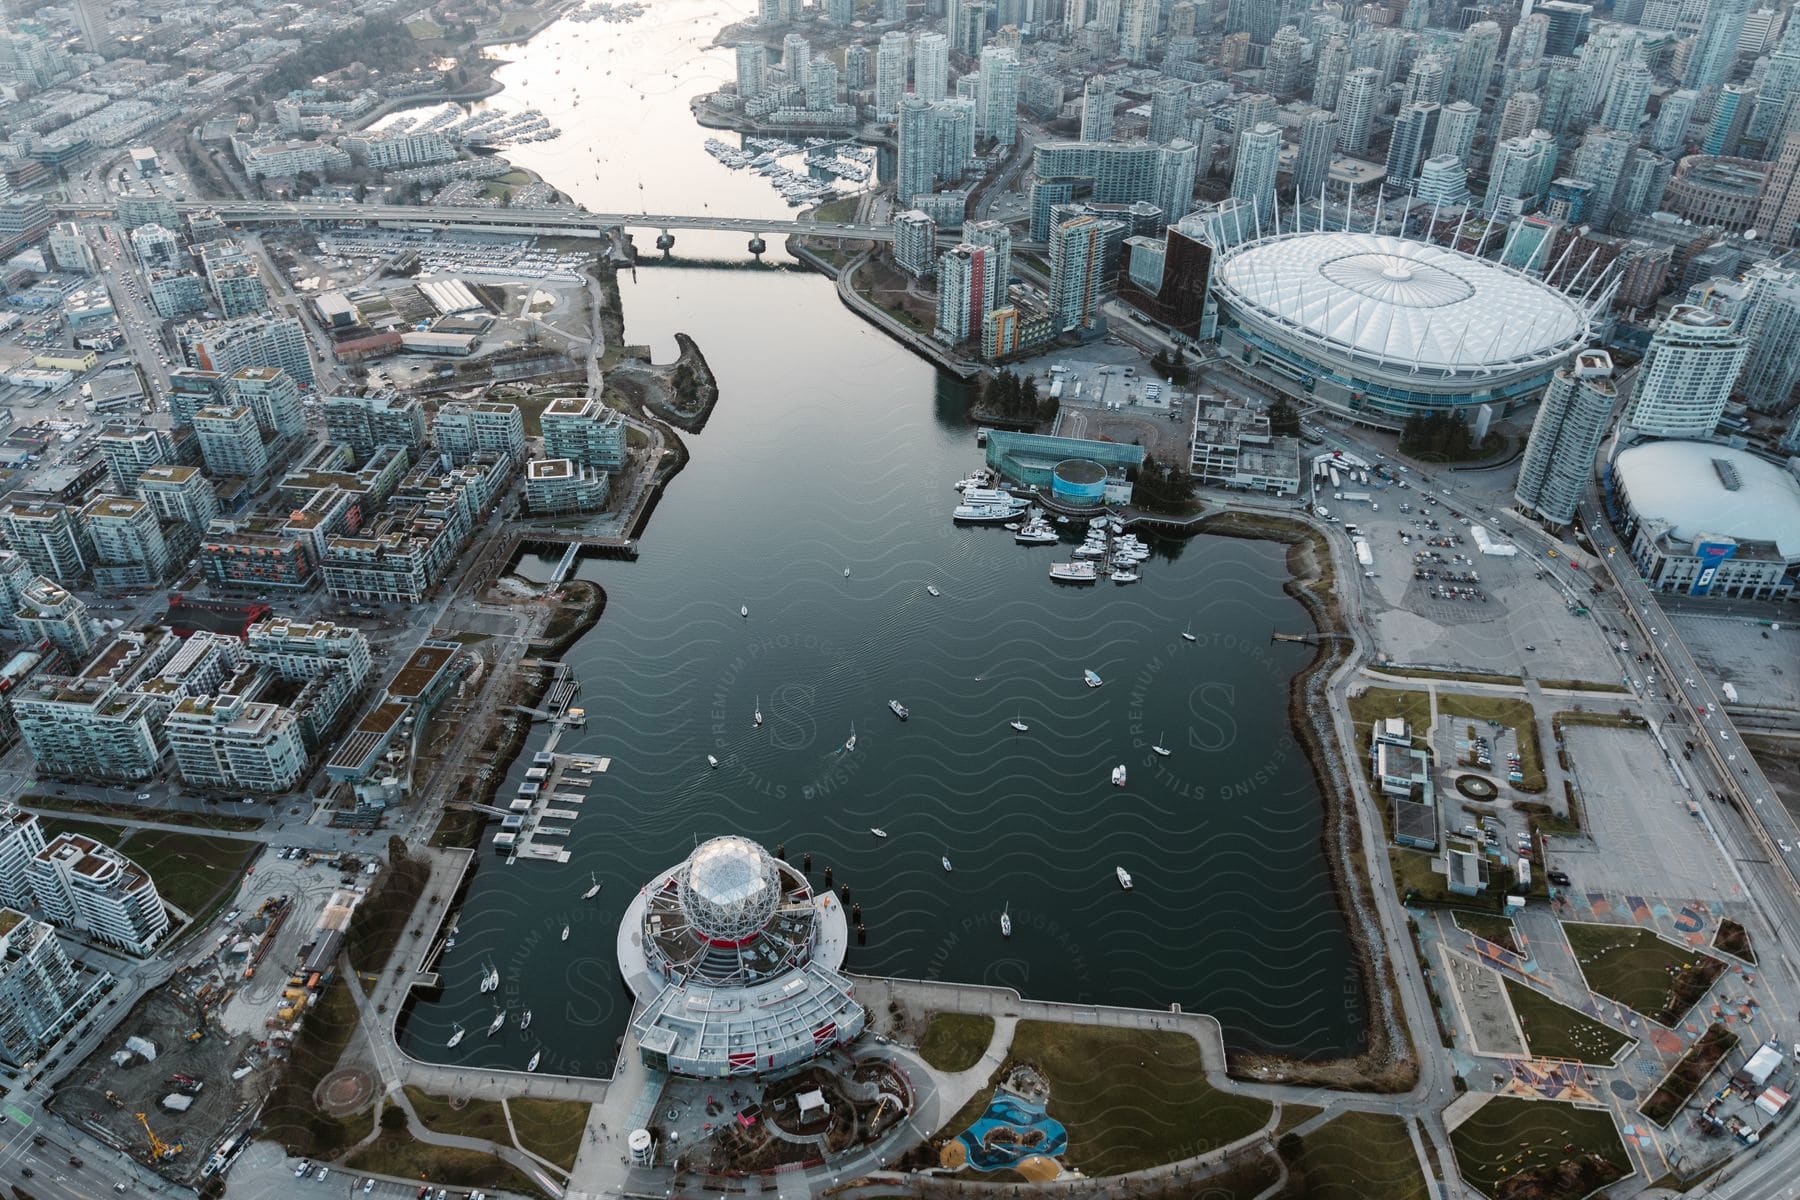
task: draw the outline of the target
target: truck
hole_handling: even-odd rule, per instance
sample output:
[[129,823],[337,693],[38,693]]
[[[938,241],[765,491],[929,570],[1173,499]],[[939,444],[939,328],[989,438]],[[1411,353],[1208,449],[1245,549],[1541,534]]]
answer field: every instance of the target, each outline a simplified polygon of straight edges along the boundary
[[1531,874],[1532,870],[1530,859],[1526,857],[1520,857],[1517,861],[1517,877],[1518,885],[1521,890],[1529,889],[1531,885]]

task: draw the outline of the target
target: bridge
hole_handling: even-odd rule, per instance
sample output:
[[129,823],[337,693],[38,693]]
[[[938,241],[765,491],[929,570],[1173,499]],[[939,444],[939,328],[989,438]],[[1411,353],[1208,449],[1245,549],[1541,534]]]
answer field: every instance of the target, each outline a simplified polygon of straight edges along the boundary
[[[302,201],[210,200],[175,202],[176,213],[211,212],[232,225],[359,222],[390,227],[436,231],[606,238],[616,230],[629,229],[738,232],[755,237],[799,235],[838,240],[893,242],[892,226],[701,214],[596,213],[577,207],[541,207],[425,206]],[[66,204],[52,207],[61,219],[116,219],[117,207],[109,204]],[[940,234],[939,245],[955,245],[963,239],[957,233]],[[1014,242],[1014,249],[1043,249],[1035,243]]]

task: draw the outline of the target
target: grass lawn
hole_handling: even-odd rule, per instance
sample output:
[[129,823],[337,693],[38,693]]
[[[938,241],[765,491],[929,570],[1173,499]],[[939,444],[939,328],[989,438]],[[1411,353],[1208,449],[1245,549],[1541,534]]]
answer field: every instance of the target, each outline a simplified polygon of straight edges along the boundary
[[1679,1021],[1725,965],[1719,960],[1663,940],[1649,930],[1608,924],[1565,923],[1563,929],[1591,989],[1667,1026]]
[[429,844],[435,847],[474,848],[480,845],[480,837],[488,819],[487,814],[465,809],[444,809]]
[[1602,682],[1571,679],[1541,679],[1540,684],[1543,688],[1572,691],[1624,693],[1629,690],[1623,684],[1615,682]]
[[1739,1036],[1716,1022],[1691,1046],[1640,1107],[1640,1111],[1659,1126],[1666,1127],[1697,1090],[1703,1085],[1721,1061],[1739,1044]]
[[417,1143],[405,1131],[384,1130],[376,1140],[350,1156],[345,1163],[351,1169],[423,1180],[452,1187],[506,1190],[529,1196],[544,1194],[530,1179],[497,1157],[479,1152]]
[[1506,990],[1531,1053],[1540,1056],[1576,1060],[1584,1063],[1610,1065],[1621,1051],[1635,1040],[1510,979],[1505,979]]
[[955,1013],[937,1013],[932,1016],[919,1047],[920,1056],[932,1067],[949,1072],[960,1072],[975,1067],[993,1038],[995,1023],[991,1016]]
[[1542,792],[1546,785],[1542,755],[1534,708],[1526,701],[1511,697],[1477,696],[1440,693],[1437,700],[1440,713],[1484,721],[1491,720],[1512,728],[1516,732],[1522,779],[1515,787],[1526,792]]
[[46,841],[52,840],[61,834],[68,833],[83,835],[116,849],[135,831],[114,825],[59,818],[40,818],[40,825]]
[[1283,1134],[1315,1116],[1323,1110],[1318,1106],[1295,1103],[1284,1103],[1281,1107],[1281,1111],[1274,1133],[1277,1139]]
[[[1554,1194],[1572,1199],[1632,1170],[1609,1111],[1579,1108],[1565,1103],[1500,1097],[1488,1101],[1449,1135],[1465,1181],[1489,1196],[1497,1196],[1500,1184],[1519,1173],[1553,1168],[1570,1157],[1561,1149],[1568,1144],[1596,1158],[1568,1192]],[[1542,1200],[1552,1200],[1552,1192],[1535,1193]]]
[[321,1112],[312,1095],[319,1081],[334,1068],[357,1029],[358,1013],[345,981],[340,978],[332,981],[302,1022],[288,1060],[262,1114],[258,1139],[283,1145],[293,1154],[333,1158],[368,1134],[373,1126],[373,1109],[342,1119],[334,1119]]
[[121,803],[105,803],[82,798],[28,793],[17,800],[19,807],[89,814],[120,820],[133,820],[222,831],[251,832],[262,828],[264,822],[262,818],[172,810]]
[[1403,717],[1412,728],[1415,738],[1423,736],[1430,726],[1430,698],[1426,692],[1372,686],[1349,699],[1349,709],[1356,727],[1357,745],[1367,748],[1371,727],[1375,720],[1393,716]]
[[1070,1137],[1066,1163],[1090,1176],[1119,1174],[1200,1154],[1257,1131],[1268,1119],[1273,1109],[1267,1101],[1218,1092],[1205,1079],[1198,1043],[1186,1034],[1022,1020],[1017,1026],[1010,1058],[1036,1067],[1050,1083],[1049,1114],[1064,1124]]
[[1433,856],[1428,852],[1389,846],[1388,853],[1395,884],[1403,897],[1410,896],[1414,901],[1428,905],[1455,906],[1461,914],[1466,906],[1488,904],[1498,909],[1499,898],[1491,896],[1471,896],[1450,892],[1446,874],[1432,868]]
[[448,1098],[429,1094],[410,1085],[403,1089],[417,1116],[426,1127],[437,1132],[486,1139],[506,1144],[511,1142],[504,1109],[499,1101],[472,1099],[459,1108],[452,1105]]
[[1344,1112],[1302,1139],[1302,1150],[1293,1165],[1303,1177],[1303,1195],[1310,1200],[1360,1200],[1375,1196],[1387,1200],[1428,1200],[1427,1186],[1404,1119],[1392,1115]]
[[1517,950],[1517,944],[1514,938],[1515,928],[1510,918],[1500,914],[1458,910],[1452,914],[1455,924],[1465,931],[1512,950]]
[[573,1168],[589,1118],[590,1104],[586,1102],[522,1098],[508,1099],[519,1145],[568,1170]]
[[1521,676],[1498,673],[1440,670],[1425,668],[1398,667],[1377,664],[1371,669],[1382,674],[1402,677],[1454,681],[1519,685],[1523,682]]
[[251,858],[263,849],[263,843],[163,830],[140,830],[131,837],[126,855],[150,874],[162,899],[191,915],[198,915],[226,886],[233,885]]
[[825,223],[849,223],[857,211],[859,198],[855,196],[848,196],[821,204],[814,213],[814,217],[817,221]]

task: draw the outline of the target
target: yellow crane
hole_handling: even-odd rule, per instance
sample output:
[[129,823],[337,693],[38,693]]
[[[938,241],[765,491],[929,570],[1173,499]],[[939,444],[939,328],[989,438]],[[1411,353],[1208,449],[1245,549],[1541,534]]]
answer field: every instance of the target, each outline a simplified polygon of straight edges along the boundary
[[134,1115],[142,1126],[149,1140],[153,1160],[162,1160],[171,1159],[182,1153],[185,1148],[183,1144],[169,1144],[160,1139],[150,1125],[145,1113],[139,1112]]

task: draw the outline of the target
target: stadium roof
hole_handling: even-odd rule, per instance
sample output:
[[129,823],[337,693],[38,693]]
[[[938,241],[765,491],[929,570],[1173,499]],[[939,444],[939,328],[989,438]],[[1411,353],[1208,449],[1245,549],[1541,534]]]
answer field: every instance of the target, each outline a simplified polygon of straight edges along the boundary
[[1565,356],[1587,339],[1589,323],[1582,305],[1532,276],[1451,248],[1378,234],[1327,231],[1274,236],[1247,243],[1229,252],[1215,269],[1214,280],[1230,304],[1316,344],[1323,350],[1436,374],[1481,374],[1552,362]]
[[1743,542],[1773,543],[1782,559],[1800,560],[1800,482],[1793,473],[1746,452],[1718,444],[1687,441],[1658,441],[1630,447],[1619,454],[1613,468],[1640,519],[1667,524],[1672,541],[1692,542],[1708,535],[1728,537]]

